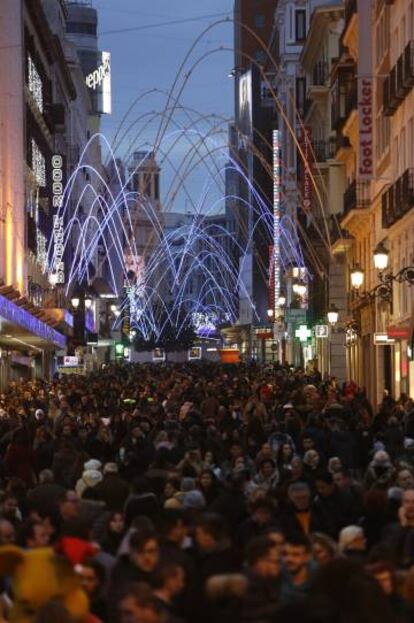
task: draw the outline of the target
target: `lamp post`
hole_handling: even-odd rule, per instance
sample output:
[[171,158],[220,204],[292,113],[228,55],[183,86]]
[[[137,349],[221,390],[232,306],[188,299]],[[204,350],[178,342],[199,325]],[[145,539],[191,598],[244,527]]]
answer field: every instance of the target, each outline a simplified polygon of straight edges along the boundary
[[327,315],[328,322],[329,324],[332,328],[336,326],[338,322],[339,316],[339,311],[335,305],[336,304],[331,304],[328,310]]

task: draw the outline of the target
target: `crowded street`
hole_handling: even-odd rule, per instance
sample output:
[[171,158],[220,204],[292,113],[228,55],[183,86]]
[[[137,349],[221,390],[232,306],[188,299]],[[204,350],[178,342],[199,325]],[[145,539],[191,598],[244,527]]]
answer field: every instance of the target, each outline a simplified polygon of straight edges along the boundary
[[[56,558],[63,559],[89,598],[90,609],[87,621],[143,623],[210,621],[242,622],[315,621],[412,622],[414,609],[414,404],[410,398],[385,396],[375,412],[361,389],[351,382],[339,388],[333,379],[322,382],[319,373],[279,366],[157,365],[111,365],[87,376],[65,375],[48,383],[40,381],[13,382],[1,396],[0,443],[1,461],[0,568],[6,578],[1,599],[3,620],[78,621],[72,596],[66,602],[69,614],[58,614],[64,597],[56,598],[56,588],[34,581],[41,596],[24,587],[24,576],[7,560],[12,554],[26,560],[38,555],[36,568],[41,572],[44,554],[52,549]],[[20,569],[29,574],[33,572],[28,561]]]

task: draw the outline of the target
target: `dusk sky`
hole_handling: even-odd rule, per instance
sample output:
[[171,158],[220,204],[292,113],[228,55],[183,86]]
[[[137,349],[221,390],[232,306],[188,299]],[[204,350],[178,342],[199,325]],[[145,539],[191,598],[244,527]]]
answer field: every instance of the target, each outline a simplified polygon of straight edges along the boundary
[[[112,139],[124,115],[134,100],[145,92],[155,88],[169,91],[181,63],[194,41],[206,26],[232,14],[233,0],[155,0],[149,3],[142,0],[94,0],[93,4],[99,11],[99,47],[112,53],[112,75],[113,115],[104,117],[102,128],[108,139]],[[208,56],[195,69],[180,99],[184,105],[204,115],[214,114],[228,118],[233,115],[233,82],[227,75],[233,66],[233,56],[231,51],[221,50]],[[160,122],[159,118],[144,129],[149,120],[148,112],[163,109],[166,97],[158,93],[149,93],[139,101],[129,119],[130,124],[139,116],[143,116],[142,120],[137,122],[116,154],[123,155],[128,148],[143,149],[153,142]],[[233,44],[233,23],[218,25],[205,36],[194,52],[186,67],[187,72],[193,63],[207,52],[220,48],[231,48]],[[171,160],[177,166],[188,150],[188,143],[181,140],[171,151]],[[196,195],[205,177],[205,172],[197,170],[188,182],[191,194]],[[163,169],[162,188],[165,194],[173,177],[172,171],[165,165]],[[173,116],[176,122],[189,125],[188,119],[178,112]],[[220,134],[215,133],[215,140],[225,144],[224,123]],[[161,150],[168,148],[173,140],[166,137],[161,145]],[[200,123],[193,130],[206,130],[206,124]],[[161,26],[154,26],[165,22],[177,22]],[[183,209],[175,205],[173,209]],[[201,18],[191,22],[192,18]]]

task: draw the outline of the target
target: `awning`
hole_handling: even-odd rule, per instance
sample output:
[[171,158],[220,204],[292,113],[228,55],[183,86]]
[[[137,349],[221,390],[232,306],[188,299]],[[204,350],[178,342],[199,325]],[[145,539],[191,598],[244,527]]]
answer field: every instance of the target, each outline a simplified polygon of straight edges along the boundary
[[53,327],[56,323],[53,319],[49,318],[46,311],[35,307],[12,288],[5,293],[2,286],[0,296],[0,346],[6,347],[17,350],[27,349],[41,350],[58,348],[63,349],[66,344],[66,337],[58,331]]

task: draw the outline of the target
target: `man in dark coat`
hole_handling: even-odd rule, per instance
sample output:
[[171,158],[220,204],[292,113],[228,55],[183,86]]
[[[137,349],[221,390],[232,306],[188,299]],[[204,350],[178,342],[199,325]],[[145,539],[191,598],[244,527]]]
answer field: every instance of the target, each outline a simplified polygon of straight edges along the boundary
[[247,553],[247,567],[246,576],[248,580],[247,589],[242,601],[241,618],[241,623],[267,623],[271,621],[279,606],[280,596],[280,585],[281,563],[277,549],[273,542],[268,537],[258,537],[252,541],[249,545]]
[[102,481],[93,488],[93,498],[105,502],[106,508],[110,511],[117,511],[123,509],[130,492],[130,488],[126,482],[118,475],[118,466],[114,463],[106,463],[103,470],[104,477]]

